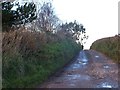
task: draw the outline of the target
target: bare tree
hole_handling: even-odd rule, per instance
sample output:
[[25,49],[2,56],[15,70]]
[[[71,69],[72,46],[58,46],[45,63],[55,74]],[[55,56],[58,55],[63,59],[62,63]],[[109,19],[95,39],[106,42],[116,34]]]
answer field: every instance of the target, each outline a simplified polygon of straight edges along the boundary
[[36,21],[36,25],[40,28],[40,30],[48,32],[50,32],[48,31],[52,32],[54,28],[55,29],[58,25],[58,22],[59,20],[57,16],[55,15],[54,10],[52,6],[52,3],[50,2],[46,3],[45,2],[39,10],[38,13],[38,17]]

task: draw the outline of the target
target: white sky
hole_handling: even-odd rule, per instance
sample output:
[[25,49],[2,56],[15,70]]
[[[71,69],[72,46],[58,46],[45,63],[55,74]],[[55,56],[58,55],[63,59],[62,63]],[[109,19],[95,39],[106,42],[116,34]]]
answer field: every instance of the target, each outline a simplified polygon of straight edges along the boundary
[[93,42],[98,39],[106,37],[113,36],[118,33],[118,1],[120,0],[53,0],[53,4],[55,9],[55,11],[59,18],[64,21],[72,21],[76,20],[80,23],[83,24],[86,29],[87,34],[89,35],[89,39],[88,39],[86,44],[85,45],[85,49],[89,49],[89,48],[92,43]]

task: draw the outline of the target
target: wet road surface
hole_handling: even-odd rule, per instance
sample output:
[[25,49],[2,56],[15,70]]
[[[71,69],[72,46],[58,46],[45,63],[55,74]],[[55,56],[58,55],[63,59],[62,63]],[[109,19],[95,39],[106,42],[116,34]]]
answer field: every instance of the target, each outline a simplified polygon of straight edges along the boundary
[[118,65],[112,62],[113,61],[109,59],[102,54],[93,50],[83,50],[85,51],[81,51],[74,62],[69,65],[68,65],[65,67],[63,69],[60,73],[55,75],[41,85],[36,88],[118,88]]

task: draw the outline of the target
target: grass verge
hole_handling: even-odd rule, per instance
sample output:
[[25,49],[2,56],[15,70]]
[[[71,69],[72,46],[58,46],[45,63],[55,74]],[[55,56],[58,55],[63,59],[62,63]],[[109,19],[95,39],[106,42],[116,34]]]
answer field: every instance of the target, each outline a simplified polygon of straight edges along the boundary
[[120,63],[120,54],[119,56],[120,52],[120,36],[116,35],[117,36],[105,38],[95,41],[92,45],[90,49],[93,49],[99,51],[103,53],[107,56],[114,60],[114,62]]

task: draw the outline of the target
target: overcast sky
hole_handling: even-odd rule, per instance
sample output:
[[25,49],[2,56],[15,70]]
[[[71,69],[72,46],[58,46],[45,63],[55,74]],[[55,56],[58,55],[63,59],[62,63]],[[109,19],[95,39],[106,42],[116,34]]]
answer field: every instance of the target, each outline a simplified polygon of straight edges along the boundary
[[86,29],[87,34],[89,35],[89,39],[88,39],[86,44],[85,47],[87,49],[89,49],[90,45],[96,40],[102,38],[116,35],[118,32],[118,1],[120,0],[53,0],[53,4],[55,8],[56,13],[61,20],[66,21],[72,21],[76,20],[80,23],[83,24]]

